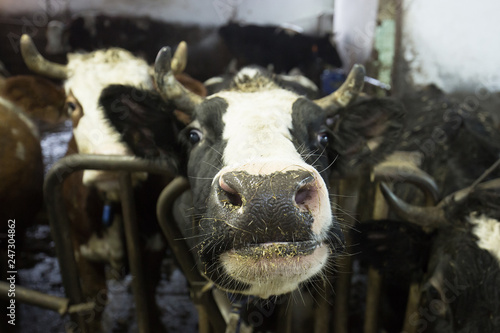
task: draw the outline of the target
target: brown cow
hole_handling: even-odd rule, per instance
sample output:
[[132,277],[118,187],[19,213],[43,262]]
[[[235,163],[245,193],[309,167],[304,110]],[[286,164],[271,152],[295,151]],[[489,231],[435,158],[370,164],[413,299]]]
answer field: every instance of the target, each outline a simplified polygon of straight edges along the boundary
[[[35,122],[48,122],[53,123],[62,118],[62,113],[65,97],[64,90],[53,83],[43,78],[32,76],[15,76],[3,80],[0,89],[0,248],[1,256],[0,260],[1,280],[5,281],[7,258],[7,249],[18,253],[21,248],[25,230],[27,226],[33,223],[42,206],[43,199],[42,192],[44,172],[39,131]],[[15,242],[9,242],[8,229],[13,229],[16,234],[11,237]],[[6,320],[1,320],[0,331],[4,332],[2,325],[6,324]],[[14,261],[16,257],[8,257]]]

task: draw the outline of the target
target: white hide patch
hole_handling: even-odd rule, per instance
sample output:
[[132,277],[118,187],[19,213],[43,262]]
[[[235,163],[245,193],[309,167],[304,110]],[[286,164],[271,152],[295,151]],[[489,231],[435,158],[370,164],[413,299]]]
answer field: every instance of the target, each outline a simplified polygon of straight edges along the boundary
[[[284,160],[291,164],[295,163],[299,165],[307,166],[293,145],[290,131],[292,127],[292,106],[298,97],[296,94],[282,89],[262,91],[249,93],[237,92],[222,92],[215,95],[226,100],[229,106],[223,117],[224,127],[223,139],[228,141],[224,153],[224,165],[229,167],[246,164],[252,162],[270,160]],[[254,174],[262,173],[261,170],[256,170]]]
[[[153,89],[153,83],[150,73],[150,68],[144,60],[134,57],[130,52],[117,48],[105,49],[86,54],[68,54],[68,79],[65,83],[65,88],[67,95],[71,91],[82,107],[83,115],[74,131],[76,142],[80,153],[91,154],[108,154],[119,155],[130,154],[127,148],[121,142],[119,133],[105,120],[103,111],[98,104],[98,100],[103,89],[108,86],[114,84],[130,85],[139,88],[149,90]],[[144,98],[138,91],[137,96],[130,97],[138,99]],[[106,150],[101,153],[102,148]]]
[[472,213],[467,220],[474,225],[473,232],[478,238],[477,244],[480,248],[488,251],[497,259],[500,265],[500,221],[488,217],[484,215],[479,215],[476,213]]

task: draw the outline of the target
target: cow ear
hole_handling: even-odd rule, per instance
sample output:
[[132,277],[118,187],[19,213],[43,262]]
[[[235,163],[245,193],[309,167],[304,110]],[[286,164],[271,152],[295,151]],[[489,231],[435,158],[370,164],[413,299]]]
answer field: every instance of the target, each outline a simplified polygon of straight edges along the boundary
[[380,99],[369,99],[357,102],[347,107],[327,112],[327,124],[334,137],[332,146],[339,158],[338,162],[340,168],[346,172],[354,170],[358,166],[364,164],[373,165],[381,160],[394,149],[402,133],[404,123],[403,119],[404,115],[404,109],[401,103],[391,99],[385,98]]
[[130,86],[112,85],[102,91],[99,102],[105,113],[106,117],[121,135],[122,139],[136,156],[150,159],[157,158],[175,158],[178,166],[180,147],[178,140],[178,133],[185,125],[177,119],[174,113],[175,108],[173,104],[163,101],[159,94],[154,91],[141,90]]

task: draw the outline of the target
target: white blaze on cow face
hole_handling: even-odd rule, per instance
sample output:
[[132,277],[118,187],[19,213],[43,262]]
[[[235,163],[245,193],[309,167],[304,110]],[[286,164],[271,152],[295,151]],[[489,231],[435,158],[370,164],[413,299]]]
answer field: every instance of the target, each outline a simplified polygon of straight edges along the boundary
[[469,222],[474,225],[473,231],[474,235],[478,238],[477,244],[479,248],[489,251],[498,261],[500,266],[500,221],[488,217],[484,215],[478,215],[477,213],[473,213],[468,218]]
[[[148,65],[144,60],[135,57],[127,51],[120,49],[113,48],[106,50],[101,50],[86,54],[68,54],[68,78],[65,84],[65,89],[68,96],[74,96],[82,108],[82,116],[75,125],[73,132],[79,153],[84,154],[119,155],[132,155],[128,148],[122,143],[120,135],[105,118],[104,113],[98,102],[102,90],[108,86],[114,84],[130,85],[142,89],[153,89],[153,84]],[[85,171],[83,181],[87,185],[98,182],[103,182],[110,179],[110,174],[97,171]],[[144,98],[144,96],[131,96],[138,98]]]

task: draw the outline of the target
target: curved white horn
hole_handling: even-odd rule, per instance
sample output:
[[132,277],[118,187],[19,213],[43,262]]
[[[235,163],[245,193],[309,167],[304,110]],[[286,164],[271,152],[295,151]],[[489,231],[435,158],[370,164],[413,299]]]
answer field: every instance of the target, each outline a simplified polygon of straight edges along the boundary
[[20,45],[21,51],[24,61],[29,69],[39,74],[58,79],[67,79],[67,69],[65,65],[58,64],[50,61],[44,58],[39,52],[30,36],[26,34],[22,34],[20,41]]
[[348,105],[355,100],[362,89],[364,84],[365,70],[364,66],[359,64],[355,64],[351,70],[348,76],[343,84],[335,91],[329,95],[322,98],[314,101],[318,106],[325,108],[334,105],[338,107],[344,107]]
[[159,52],[155,61],[154,70],[155,68],[154,79],[157,87],[161,95],[167,100],[173,101],[178,109],[187,112],[192,112],[197,105],[203,102],[204,98],[189,91],[176,80],[174,70],[172,67],[172,59],[170,47],[163,47]]

